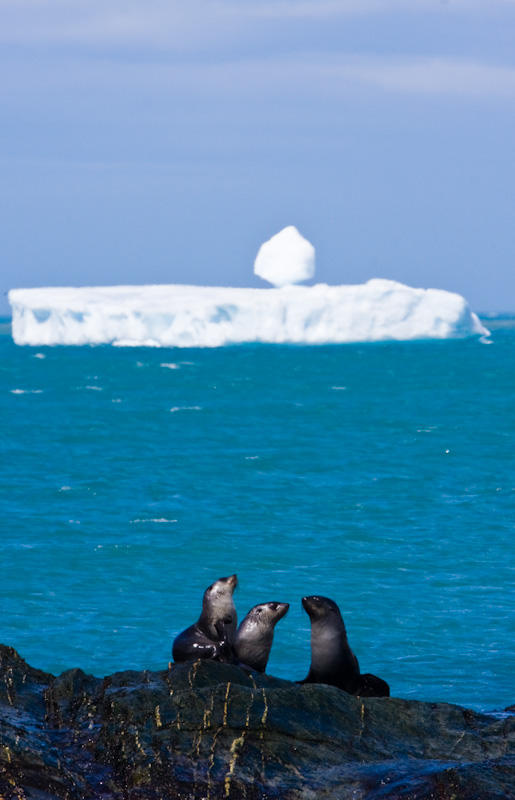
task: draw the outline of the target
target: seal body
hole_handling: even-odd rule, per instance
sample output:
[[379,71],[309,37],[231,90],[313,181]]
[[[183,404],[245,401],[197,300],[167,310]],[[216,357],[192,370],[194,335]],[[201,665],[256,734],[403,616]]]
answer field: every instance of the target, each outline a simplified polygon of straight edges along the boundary
[[320,596],[311,596],[302,598],[302,603],[311,620],[311,664],[308,676],[300,683],[321,683],[335,686],[353,695],[368,697],[377,696],[389,696],[390,692],[388,684],[383,680],[371,674],[361,674],[357,658],[350,648],[342,615],[336,603],[328,598]]
[[202,611],[198,621],[180,633],[174,640],[172,650],[173,658],[176,663],[204,658],[233,663],[236,661],[233,648],[234,640],[237,629],[237,615],[233,598],[233,594],[237,584],[237,575],[219,579],[207,588],[203,596]]
[[289,608],[289,603],[268,602],[257,605],[250,610],[238,628],[235,640],[235,651],[240,662],[258,672],[264,672],[267,664],[274,637],[274,629],[277,622],[285,616]]

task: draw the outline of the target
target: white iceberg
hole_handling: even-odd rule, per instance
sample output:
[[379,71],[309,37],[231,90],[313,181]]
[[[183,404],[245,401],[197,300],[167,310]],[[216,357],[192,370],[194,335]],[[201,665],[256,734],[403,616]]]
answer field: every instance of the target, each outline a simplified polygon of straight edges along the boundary
[[254,269],[255,274],[277,287],[281,287],[300,283],[314,277],[315,271],[315,249],[312,244],[299,233],[295,226],[288,226],[262,244],[255,260]]
[[173,347],[215,347],[245,343],[318,344],[427,339],[461,338],[488,333],[460,295],[437,289],[415,289],[390,280],[375,279],[361,285],[342,285],[288,286],[278,289],[258,289],[172,285],[65,288],[15,289],[8,292],[12,309],[12,335],[18,345],[99,345]]

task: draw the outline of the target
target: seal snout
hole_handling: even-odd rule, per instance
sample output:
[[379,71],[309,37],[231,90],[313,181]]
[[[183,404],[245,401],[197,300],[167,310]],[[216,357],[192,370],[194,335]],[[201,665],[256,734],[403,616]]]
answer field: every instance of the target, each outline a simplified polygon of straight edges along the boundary
[[302,598],[302,604],[305,610],[312,620],[316,618],[319,618],[329,611],[332,605],[334,605],[332,601],[327,598],[320,596],[308,596]]
[[268,604],[270,610],[274,612],[276,616],[278,621],[285,616],[289,609],[289,603],[274,602]]
[[313,602],[314,597],[307,597],[307,596],[302,598],[302,606],[309,616],[311,616],[311,613],[314,607]]
[[220,579],[220,582],[222,582],[228,585],[233,591],[235,590],[238,584],[237,574],[233,574],[233,575]]
[[307,596],[302,598],[302,605],[306,611],[314,606],[320,605],[320,597],[316,596]]

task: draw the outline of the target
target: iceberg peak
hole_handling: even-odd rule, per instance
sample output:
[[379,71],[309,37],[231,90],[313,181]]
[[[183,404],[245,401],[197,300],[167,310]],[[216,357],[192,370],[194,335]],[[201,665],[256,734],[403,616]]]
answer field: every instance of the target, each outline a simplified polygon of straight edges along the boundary
[[291,225],[283,229],[261,245],[254,263],[254,273],[276,287],[281,287],[300,283],[313,278],[315,271],[315,249],[311,243],[301,235],[295,226]]

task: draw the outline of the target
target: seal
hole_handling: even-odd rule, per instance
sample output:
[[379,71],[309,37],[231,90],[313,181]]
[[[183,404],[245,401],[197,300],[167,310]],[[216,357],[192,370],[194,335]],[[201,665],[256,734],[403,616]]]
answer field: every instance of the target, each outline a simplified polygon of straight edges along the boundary
[[237,615],[233,598],[233,594],[237,584],[237,574],[221,578],[208,587],[204,593],[202,605],[202,611],[198,621],[183,631],[174,639],[172,651],[173,658],[176,663],[200,659],[209,659],[232,663],[236,661],[233,648],[234,640],[237,630]]
[[327,597],[319,596],[302,597],[302,604],[311,619],[311,665],[307,677],[298,683],[321,683],[335,686],[353,695],[365,697],[381,697],[390,695],[390,689],[385,681],[371,674],[361,674],[357,658],[350,648],[342,615],[336,603]]
[[265,672],[273,641],[275,625],[285,616],[289,608],[289,603],[267,602],[253,607],[248,613],[239,626],[235,640],[235,652],[240,662],[257,672]]

